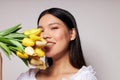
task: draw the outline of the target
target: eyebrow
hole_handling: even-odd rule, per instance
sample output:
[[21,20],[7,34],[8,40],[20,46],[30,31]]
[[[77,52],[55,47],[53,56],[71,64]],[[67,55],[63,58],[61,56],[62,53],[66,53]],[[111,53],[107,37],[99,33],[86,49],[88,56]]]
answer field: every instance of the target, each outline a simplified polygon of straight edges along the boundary
[[48,24],[51,25],[56,25],[54,24],[62,25],[60,23],[56,22]]

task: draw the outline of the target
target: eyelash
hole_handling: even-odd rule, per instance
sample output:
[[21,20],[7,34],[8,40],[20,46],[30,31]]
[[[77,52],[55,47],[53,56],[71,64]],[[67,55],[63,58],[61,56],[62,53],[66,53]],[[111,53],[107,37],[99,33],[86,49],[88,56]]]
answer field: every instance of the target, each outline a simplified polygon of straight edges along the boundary
[[[58,27],[51,27],[50,30],[54,30],[58,29]],[[44,30],[43,28],[41,32],[44,32]]]
[[51,31],[52,30],[58,29],[58,27],[51,27]]

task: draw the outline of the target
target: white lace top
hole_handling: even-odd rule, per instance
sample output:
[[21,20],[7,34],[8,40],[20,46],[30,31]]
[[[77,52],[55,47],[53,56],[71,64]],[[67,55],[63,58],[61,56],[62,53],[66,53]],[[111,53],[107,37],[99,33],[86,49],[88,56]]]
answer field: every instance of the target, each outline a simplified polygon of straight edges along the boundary
[[[87,67],[83,66],[79,71],[72,76],[71,75],[70,80],[97,80],[96,76],[95,78],[95,73],[94,69],[90,66]],[[30,70],[26,72],[21,74],[18,78],[17,80],[36,80],[35,76],[38,71],[38,69],[34,68],[30,69],[28,69]],[[64,78],[63,78],[60,80],[68,80]]]

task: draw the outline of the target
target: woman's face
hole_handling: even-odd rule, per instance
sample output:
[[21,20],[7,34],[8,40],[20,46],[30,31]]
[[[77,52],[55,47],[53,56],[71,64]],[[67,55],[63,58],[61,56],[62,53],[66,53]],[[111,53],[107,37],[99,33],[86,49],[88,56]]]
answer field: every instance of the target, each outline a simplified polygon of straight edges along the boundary
[[56,57],[64,54],[68,52],[68,45],[70,41],[71,39],[72,41],[72,34],[70,33],[73,33],[69,30],[68,30],[66,26],[61,20],[54,16],[50,14],[46,14],[40,19],[39,23],[39,27],[42,28],[43,32],[42,30],[41,36],[47,41],[47,44],[44,48],[44,49],[46,53],[46,57],[53,57],[57,56]]

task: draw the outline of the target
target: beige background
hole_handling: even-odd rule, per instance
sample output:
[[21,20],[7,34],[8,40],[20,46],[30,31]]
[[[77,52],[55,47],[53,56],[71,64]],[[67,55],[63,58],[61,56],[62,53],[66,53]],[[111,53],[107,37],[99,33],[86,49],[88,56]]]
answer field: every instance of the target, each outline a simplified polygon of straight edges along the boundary
[[[120,1],[118,0],[0,0],[0,30],[2,30],[15,25],[21,23],[23,27],[21,31],[35,27],[36,27],[37,18],[42,10],[52,7],[60,7],[66,9],[72,13],[75,17],[77,21],[80,33],[82,45],[85,58],[88,65],[92,65],[95,69],[97,73],[96,75],[98,79],[99,80],[120,80],[120,61],[120,12]],[[22,61],[17,57],[15,55],[11,56],[11,60],[7,59],[7,57],[3,54],[2,53],[3,59],[3,80],[16,80],[20,73],[28,70],[28,66],[27,68]]]

